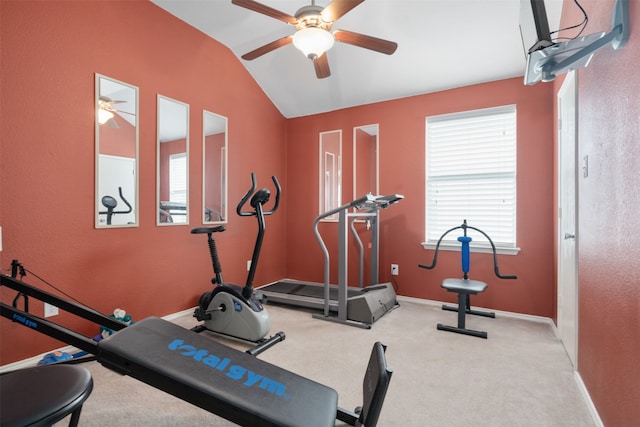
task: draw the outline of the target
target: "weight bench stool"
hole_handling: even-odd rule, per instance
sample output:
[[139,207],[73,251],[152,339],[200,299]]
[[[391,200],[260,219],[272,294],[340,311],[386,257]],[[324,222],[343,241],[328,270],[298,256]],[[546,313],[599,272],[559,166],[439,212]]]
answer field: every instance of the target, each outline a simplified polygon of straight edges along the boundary
[[77,427],[83,404],[92,392],[93,382],[90,372],[85,368],[74,365],[46,365],[17,370],[5,373],[0,376],[0,426],[5,427],[50,426],[71,414],[69,426]]

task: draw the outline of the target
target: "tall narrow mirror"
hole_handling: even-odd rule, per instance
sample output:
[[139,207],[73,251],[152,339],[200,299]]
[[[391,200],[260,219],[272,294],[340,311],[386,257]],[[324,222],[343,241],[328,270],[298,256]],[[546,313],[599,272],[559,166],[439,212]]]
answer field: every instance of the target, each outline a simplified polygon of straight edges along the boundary
[[373,124],[364,126],[354,127],[353,132],[353,175],[354,197],[361,197],[368,193],[379,194],[379,169],[378,147],[379,141],[378,134],[379,124]]
[[128,84],[96,73],[95,87],[96,105],[95,143],[96,147],[95,184],[96,188],[95,211],[95,228],[126,227],[138,226],[138,88]]
[[[341,203],[342,161],[341,149],[342,149],[342,130],[335,130],[320,133],[319,148],[319,168],[320,174],[319,178],[320,194],[319,202],[320,210],[319,214],[323,214],[339,207]],[[326,220],[337,220],[339,215],[336,214],[326,217]]]
[[203,111],[203,223],[209,224],[214,223],[227,223],[227,153],[228,141],[227,118],[207,111]]
[[157,99],[157,198],[158,202],[157,225],[188,224],[189,162],[189,105],[184,103],[158,94]]

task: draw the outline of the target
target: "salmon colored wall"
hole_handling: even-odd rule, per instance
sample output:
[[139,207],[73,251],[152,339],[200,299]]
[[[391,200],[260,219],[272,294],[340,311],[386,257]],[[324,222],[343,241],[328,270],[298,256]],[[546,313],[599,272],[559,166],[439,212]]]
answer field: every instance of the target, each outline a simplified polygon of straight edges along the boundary
[[[200,294],[210,289],[211,267],[205,238],[189,234],[190,227],[201,225],[201,215],[192,214],[190,226],[156,227],[156,98],[159,93],[190,104],[190,206],[193,212],[202,212],[202,109],[229,117],[229,201],[233,206],[250,186],[250,172],[255,170],[260,185],[267,186],[273,173],[286,182],[285,153],[285,120],[234,55],[226,48],[147,1],[64,2],[2,1],[0,5],[0,36],[2,113],[0,117],[1,152],[0,167],[1,188],[0,215],[3,238],[0,265],[5,273],[14,258],[72,296],[107,314],[118,307],[128,310],[136,320],[152,315],[162,316],[195,306]],[[95,72],[139,87],[140,159],[139,228],[94,229],[94,164]],[[246,261],[251,257],[257,226],[255,219],[238,217],[230,210],[228,228],[218,240],[226,280],[243,283],[246,277]],[[64,344],[1,319],[0,365],[59,348]],[[269,218],[262,257],[255,284],[268,282],[286,276],[281,236],[285,234],[287,201],[284,197],[281,210]],[[83,333],[96,334],[94,327],[75,321]],[[14,295],[3,288],[0,292],[1,301],[10,303]],[[31,311],[42,314],[42,305],[32,300]],[[55,319],[70,324],[71,317],[63,313]],[[30,274],[26,280],[38,283]]]
[[108,122],[100,126],[100,140],[101,154],[117,156],[131,158],[135,158],[136,147],[135,144],[135,127],[125,120],[116,115],[110,120],[117,123],[117,128],[109,126]]
[[[398,263],[400,275],[393,278],[399,295],[436,300],[454,301],[455,296],[441,289],[439,284],[444,277],[460,274],[459,253],[451,252],[440,253],[437,270],[428,271],[417,267],[418,263],[430,263],[434,253],[423,249],[425,213],[425,120],[426,116],[511,104],[517,104],[518,122],[518,207],[517,227],[518,245],[522,250],[517,256],[502,255],[499,259],[501,273],[518,274],[516,281],[502,281],[494,277],[490,255],[473,253],[471,277],[491,283],[489,290],[475,298],[474,304],[490,308],[549,317],[554,313],[555,306],[553,254],[554,236],[552,225],[553,181],[553,87],[549,85],[525,87],[521,78],[511,79],[288,120],[288,175],[297,179],[288,181],[287,195],[293,201],[290,206],[287,245],[287,271],[290,278],[315,281],[323,281],[323,257],[312,231],[313,220],[318,214],[317,190],[319,177],[316,158],[318,150],[318,132],[342,128],[343,180],[343,204],[360,196],[352,194],[352,128],[364,124],[379,123],[380,193],[386,195],[396,193],[403,194],[405,199],[381,213],[380,281],[390,281],[390,263]],[[332,282],[337,281],[337,225],[324,222],[319,228],[331,252]],[[356,264],[350,264],[350,278],[357,269]],[[464,218],[458,218],[452,226],[461,224]]]
[[[638,172],[640,165],[640,78],[637,71],[640,60],[640,0],[630,0],[629,6],[630,36],[626,46],[616,51],[608,47],[597,53],[589,67],[578,70],[578,153],[579,165],[584,155],[589,157],[589,176],[578,179],[578,244],[579,270],[578,371],[602,421],[608,427],[626,427],[640,421],[640,366],[638,359],[640,351],[640,238],[638,234],[640,198]],[[610,30],[614,0],[580,0],[589,17],[589,24],[584,34]],[[571,1],[564,1],[561,28],[580,21],[583,17]]]

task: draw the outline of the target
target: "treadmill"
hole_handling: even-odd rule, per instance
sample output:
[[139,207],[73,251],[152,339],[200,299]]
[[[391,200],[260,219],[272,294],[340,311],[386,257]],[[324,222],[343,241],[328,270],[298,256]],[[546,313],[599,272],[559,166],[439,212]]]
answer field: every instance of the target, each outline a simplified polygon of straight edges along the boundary
[[[390,311],[398,307],[395,290],[390,282],[378,284],[379,258],[379,223],[380,211],[402,200],[405,196],[397,194],[382,196],[369,194],[320,215],[314,221],[314,233],[324,255],[324,283],[320,283],[286,279],[258,288],[268,302],[319,310],[323,313],[313,314],[314,318],[370,329],[373,323]],[[338,284],[330,284],[330,255],[318,229],[319,221],[338,214]],[[364,220],[368,222],[372,233],[371,256],[371,286],[363,287],[364,248],[353,223],[357,220]],[[360,283],[358,287],[348,285],[348,228],[350,228],[359,248]]]

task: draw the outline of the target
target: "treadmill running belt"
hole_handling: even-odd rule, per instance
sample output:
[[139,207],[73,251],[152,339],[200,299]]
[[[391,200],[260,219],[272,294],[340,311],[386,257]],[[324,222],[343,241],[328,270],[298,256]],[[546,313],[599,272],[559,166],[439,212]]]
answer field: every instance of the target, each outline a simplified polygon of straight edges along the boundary
[[[261,288],[261,290],[270,292],[307,297],[322,299],[324,298],[324,286],[308,284],[284,282],[278,282]],[[330,287],[330,300],[338,300],[338,288],[334,287]],[[363,291],[348,289],[348,298],[355,296],[360,295]]]

